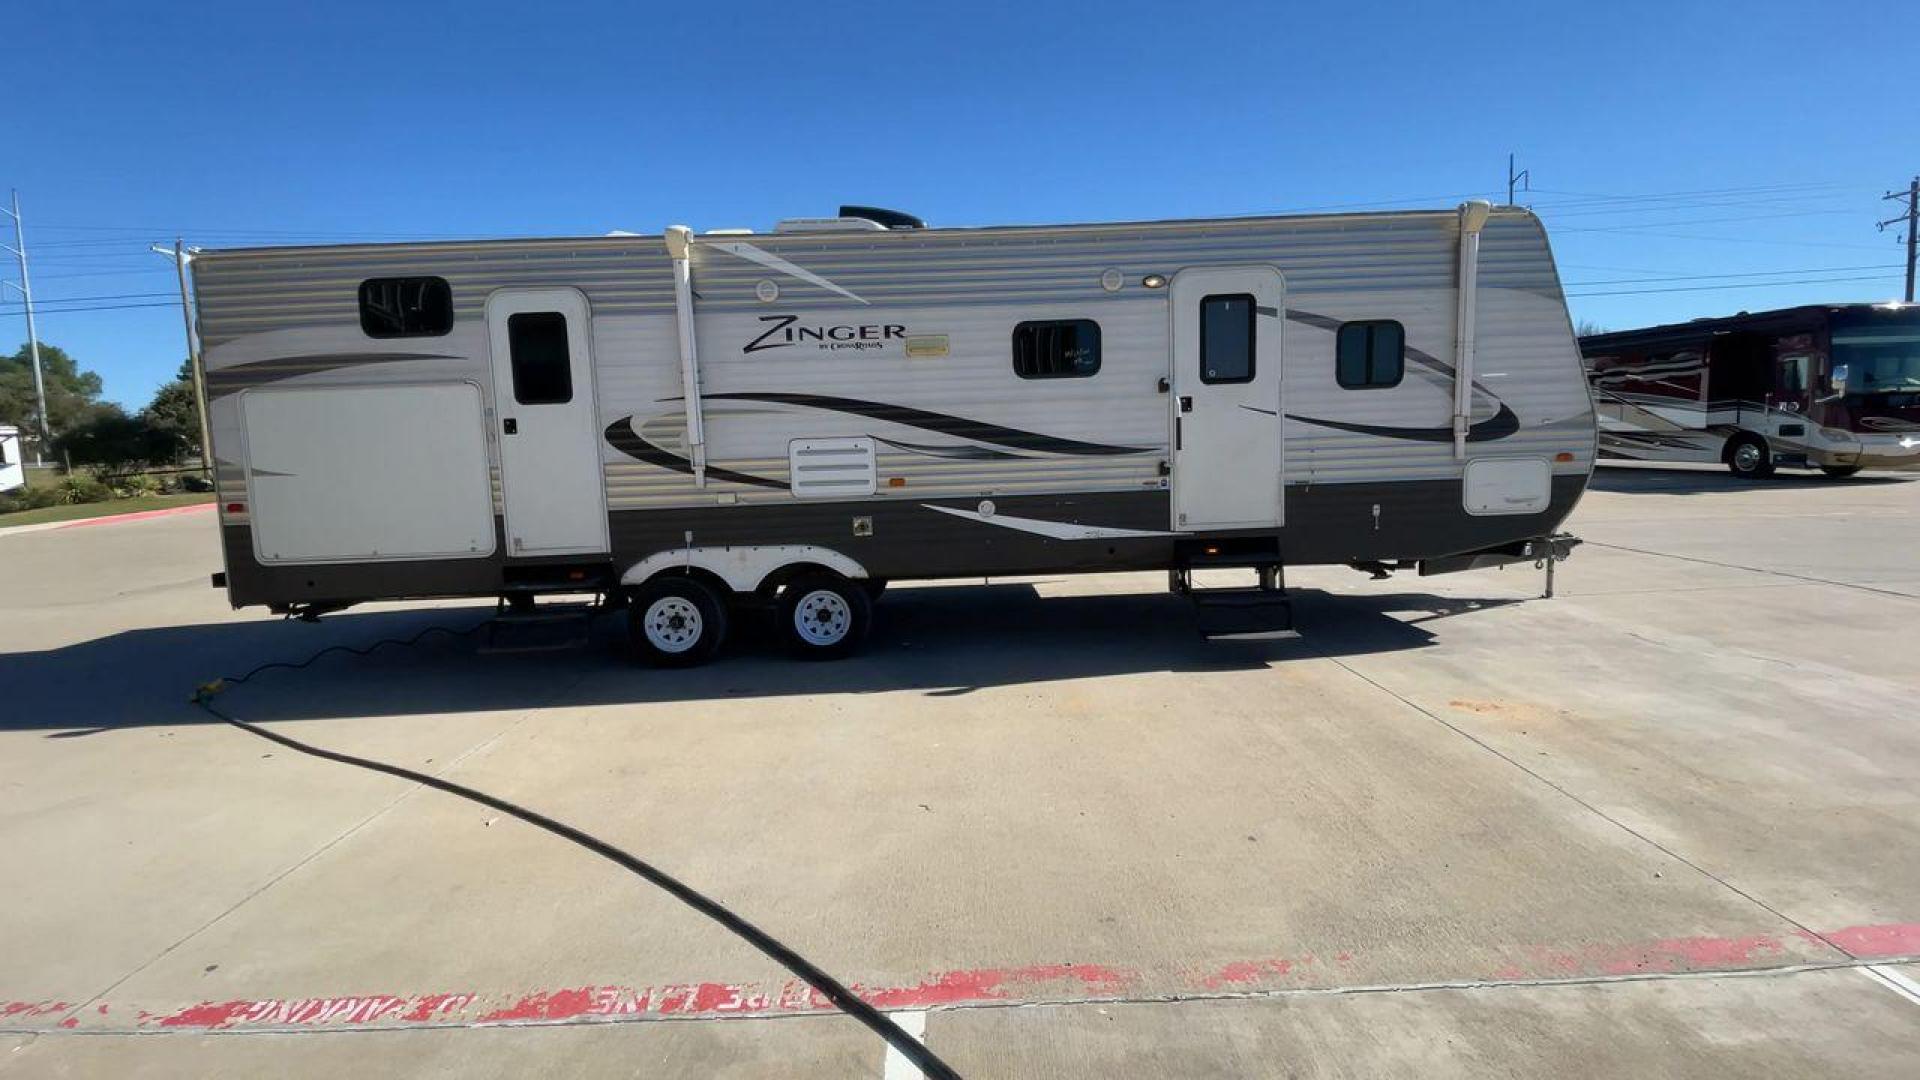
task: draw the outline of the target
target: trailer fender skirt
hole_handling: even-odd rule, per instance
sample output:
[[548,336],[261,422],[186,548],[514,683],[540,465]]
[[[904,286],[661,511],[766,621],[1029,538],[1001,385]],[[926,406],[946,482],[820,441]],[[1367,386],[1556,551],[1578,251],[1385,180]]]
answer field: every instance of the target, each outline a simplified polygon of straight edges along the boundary
[[753,546],[691,546],[657,552],[641,560],[622,574],[621,582],[626,585],[638,585],[663,572],[695,568],[712,573],[737,592],[749,593],[758,589],[768,576],[783,568],[797,564],[817,564],[856,581],[871,576],[859,562],[837,551],[814,545],[757,545]]
[[1577,537],[1567,534],[1556,534],[1507,544],[1472,552],[1420,560],[1418,564],[1419,576],[1427,576],[1500,566],[1515,563],[1565,560],[1582,541]]

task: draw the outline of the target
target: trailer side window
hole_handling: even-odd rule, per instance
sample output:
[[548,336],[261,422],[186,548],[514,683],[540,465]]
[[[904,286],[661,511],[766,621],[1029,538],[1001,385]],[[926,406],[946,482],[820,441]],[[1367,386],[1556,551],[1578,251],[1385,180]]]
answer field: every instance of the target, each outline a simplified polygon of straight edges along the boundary
[[1251,381],[1255,375],[1255,335],[1256,301],[1251,294],[1206,296],[1201,302],[1200,337],[1201,379],[1206,384],[1242,383]]
[[1013,370],[1021,379],[1037,379],[1090,377],[1099,371],[1101,360],[1100,328],[1094,320],[1077,319],[1020,323],[1014,329],[1012,337]]
[[372,279],[362,282],[359,288],[359,315],[363,332],[373,338],[390,338],[446,335],[453,327],[453,308],[449,283],[438,277]]
[[572,399],[571,368],[566,315],[558,312],[523,312],[510,315],[507,321],[510,357],[515,401],[523,405],[564,404]]
[[1342,323],[1337,334],[1336,377],[1340,387],[1352,389],[1393,387],[1401,381],[1404,369],[1404,329],[1400,323],[1389,319]]

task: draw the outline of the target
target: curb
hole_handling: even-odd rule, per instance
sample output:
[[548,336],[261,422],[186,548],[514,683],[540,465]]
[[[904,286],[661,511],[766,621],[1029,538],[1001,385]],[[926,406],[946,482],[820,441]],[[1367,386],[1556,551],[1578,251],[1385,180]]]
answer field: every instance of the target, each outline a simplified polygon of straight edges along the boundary
[[212,510],[216,503],[210,502],[64,521],[48,522],[9,527],[0,527],[0,537],[52,530],[124,523]]

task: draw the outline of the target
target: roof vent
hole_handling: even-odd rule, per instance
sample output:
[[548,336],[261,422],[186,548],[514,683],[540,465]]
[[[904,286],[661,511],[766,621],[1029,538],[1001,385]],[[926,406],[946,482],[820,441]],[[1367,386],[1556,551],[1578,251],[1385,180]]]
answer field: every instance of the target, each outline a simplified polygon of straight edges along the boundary
[[775,228],[775,233],[877,231],[925,229],[927,224],[918,217],[901,212],[882,208],[846,205],[839,208],[839,216],[830,218],[797,218],[780,221]]
[[854,205],[842,205],[839,209],[840,218],[859,218],[873,221],[890,230],[911,229],[924,229],[928,227],[924,220],[916,216],[899,211],[884,208]]

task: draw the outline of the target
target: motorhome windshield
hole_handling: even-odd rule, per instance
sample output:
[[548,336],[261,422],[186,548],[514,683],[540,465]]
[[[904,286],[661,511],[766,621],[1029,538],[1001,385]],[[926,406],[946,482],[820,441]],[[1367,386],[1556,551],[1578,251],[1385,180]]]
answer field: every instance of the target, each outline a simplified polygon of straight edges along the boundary
[[1920,326],[1887,326],[1883,327],[1835,328],[1832,339],[1833,382],[1851,394],[1911,393],[1920,390]]

